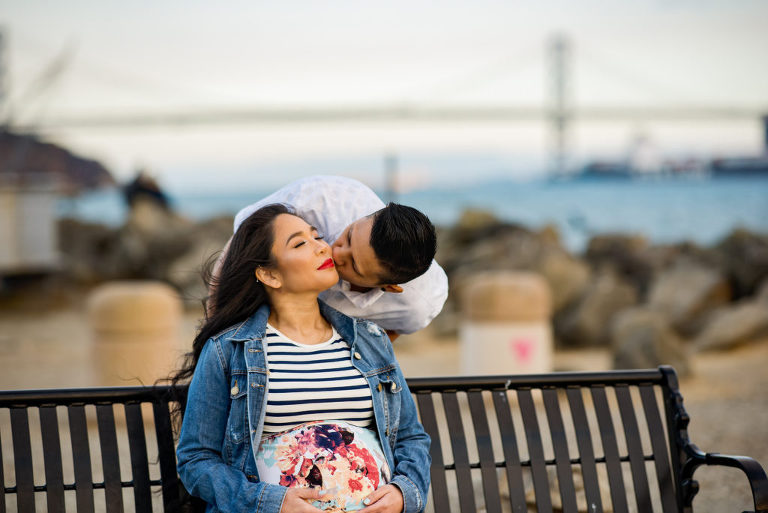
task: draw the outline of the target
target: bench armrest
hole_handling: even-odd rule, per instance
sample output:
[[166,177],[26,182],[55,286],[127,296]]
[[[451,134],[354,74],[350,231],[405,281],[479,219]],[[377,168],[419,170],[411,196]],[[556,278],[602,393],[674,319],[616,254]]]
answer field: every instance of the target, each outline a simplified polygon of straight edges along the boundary
[[698,490],[698,484],[693,479],[693,474],[700,465],[716,466],[723,466],[737,468],[743,471],[749,481],[752,492],[755,510],[750,513],[768,513],[768,478],[765,471],[757,461],[748,457],[727,455],[716,453],[703,453],[696,451],[683,467],[681,474],[682,485],[685,489],[683,494],[689,496],[691,500]]

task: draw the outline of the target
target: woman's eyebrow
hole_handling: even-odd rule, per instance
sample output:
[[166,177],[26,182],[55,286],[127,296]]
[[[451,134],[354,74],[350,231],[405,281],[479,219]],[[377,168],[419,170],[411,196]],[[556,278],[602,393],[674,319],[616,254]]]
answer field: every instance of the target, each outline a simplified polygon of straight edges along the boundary
[[[289,236],[286,242],[286,245],[290,244],[291,239],[292,239],[297,236],[300,236],[305,234],[305,230],[301,230],[294,233]],[[319,230],[313,226],[309,226],[309,231],[310,233],[314,231],[316,232]]]

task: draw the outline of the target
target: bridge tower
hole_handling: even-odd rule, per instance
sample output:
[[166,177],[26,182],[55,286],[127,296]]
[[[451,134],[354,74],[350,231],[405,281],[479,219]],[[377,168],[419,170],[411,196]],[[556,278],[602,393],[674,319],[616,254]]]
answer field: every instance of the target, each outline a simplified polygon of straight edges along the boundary
[[569,124],[571,115],[571,101],[569,73],[570,69],[571,49],[570,42],[564,34],[560,33],[553,36],[548,47],[549,67],[548,79],[550,83],[549,105],[547,109],[547,116],[550,120],[551,132],[550,177],[563,177],[567,172]]

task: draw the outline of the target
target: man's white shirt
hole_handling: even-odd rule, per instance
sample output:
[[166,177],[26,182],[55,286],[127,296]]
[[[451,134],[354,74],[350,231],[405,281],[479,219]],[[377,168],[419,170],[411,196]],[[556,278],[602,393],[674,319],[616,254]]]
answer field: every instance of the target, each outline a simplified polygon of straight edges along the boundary
[[[356,180],[337,176],[313,176],[292,182],[265,198],[242,209],[235,217],[234,228],[235,232],[245,219],[258,209],[269,204],[281,203],[289,206],[308,223],[316,228],[329,244],[333,243],[350,224],[383,208],[384,204],[372,190]],[[326,303],[349,316],[369,319],[379,324],[382,328],[400,333],[411,333],[425,327],[441,310],[448,294],[448,282],[444,270],[433,260],[428,272],[402,285],[403,293],[389,293],[376,288],[366,292],[352,291],[348,282],[341,280],[320,296]]]

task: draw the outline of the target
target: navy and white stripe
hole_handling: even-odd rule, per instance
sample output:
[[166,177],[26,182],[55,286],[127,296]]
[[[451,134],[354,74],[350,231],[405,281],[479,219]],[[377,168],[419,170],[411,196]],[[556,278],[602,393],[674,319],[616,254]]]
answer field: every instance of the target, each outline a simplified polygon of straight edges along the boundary
[[309,345],[294,342],[268,324],[265,336],[269,384],[264,426],[264,435],[289,430],[303,423],[320,420],[343,421],[362,427],[370,427],[374,418],[371,394],[367,381],[352,364],[350,348],[334,329],[331,338],[324,343]]

